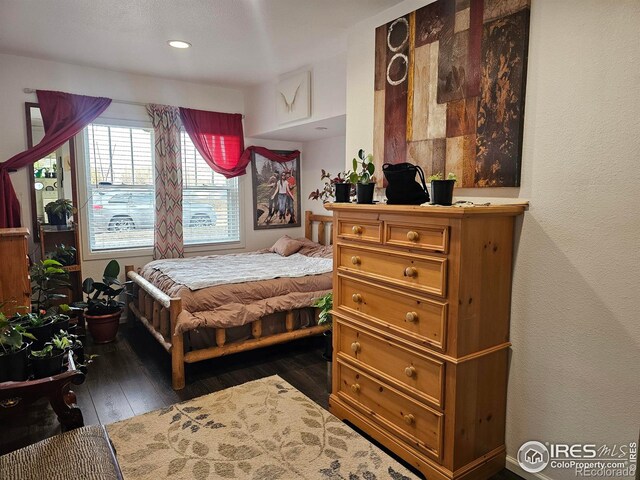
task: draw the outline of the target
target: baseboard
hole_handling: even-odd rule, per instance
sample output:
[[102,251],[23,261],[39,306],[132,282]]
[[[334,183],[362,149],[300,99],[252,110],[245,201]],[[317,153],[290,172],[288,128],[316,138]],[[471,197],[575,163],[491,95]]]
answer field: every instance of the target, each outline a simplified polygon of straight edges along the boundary
[[510,471],[518,475],[526,480],[553,480],[552,478],[541,473],[531,473],[527,472],[521,468],[516,458],[511,456],[507,455],[506,460],[506,468]]

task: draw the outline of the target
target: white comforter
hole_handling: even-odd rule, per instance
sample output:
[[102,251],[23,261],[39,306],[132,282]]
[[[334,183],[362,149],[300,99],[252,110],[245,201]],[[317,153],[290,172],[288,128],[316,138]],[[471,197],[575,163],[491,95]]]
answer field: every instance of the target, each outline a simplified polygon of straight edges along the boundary
[[300,277],[308,275],[316,275],[333,271],[332,259],[326,258],[309,257],[301,254],[294,254],[288,257],[284,257],[274,253],[244,253],[240,254],[216,255],[201,257],[197,257],[197,263],[194,258],[161,260],[152,261],[148,266],[170,277],[174,282],[184,285],[193,291],[218,285],[257,281],[285,277]]

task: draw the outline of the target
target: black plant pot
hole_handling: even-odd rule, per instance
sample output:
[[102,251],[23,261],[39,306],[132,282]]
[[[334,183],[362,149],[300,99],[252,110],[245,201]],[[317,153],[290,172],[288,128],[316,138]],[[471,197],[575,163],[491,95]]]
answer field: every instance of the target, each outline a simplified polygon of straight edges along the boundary
[[373,197],[375,185],[374,183],[370,183],[364,184],[359,183],[356,185],[357,203],[360,204],[373,204]]
[[82,343],[78,343],[72,347],[73,352],[74,352],[76,363],[80,364],[84,364],[85,360],[84,349],[84,347]]
[[0,382],[11,381],[23,381],[28,379],[28,363],[29,343],[24,343],[22,348],[16,352],[4,354],[0,354]]
[[33,327],[25,325],[25,328],[27,332],[32,334],[35,338],[32,342],[32,350],[39,350],[43,348],[45,343],[49,342],[52,339],[54,332],[55,325],[52,321],[41,326]]
[[335,183],[335,201],[338,203],[346,203],[350,202],[351,190],[351,183]]
[[325,350],[322,355],[323,359],[330,362],[332,361],[333,348],[332,345],[332,332],[331,330],[327,330],[323,332],[323,334],[325,342]]
[[65,351],[61,350],[53,350],[53,355],[50,357],[35,357],[30,355],[29,358],[31,362],[32,370],[35,379],[44,378],[56,375],[62,372],[62,368]]
[[454,185],[456,180],[431,180],[431,202],[432,204],[449,206],[452,205],[453,193]]
[[62,314],[59,314],[56,321],[53,326],[53,335],[58,334],[60,330],[65,330],[63,331],[69,332],[69,327],[70,317],[66,315]]
[[60,215],[49,213],[47,213],[48,220],[50,225],[66,225],[67,223],[67,216],[66,212]]

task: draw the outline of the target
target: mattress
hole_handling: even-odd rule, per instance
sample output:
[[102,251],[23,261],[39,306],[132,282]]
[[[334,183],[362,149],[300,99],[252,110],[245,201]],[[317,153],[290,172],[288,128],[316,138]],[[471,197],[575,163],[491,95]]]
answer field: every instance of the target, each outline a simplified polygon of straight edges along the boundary
[[[223,284],[193,290],[164,273],[151,262],[140,269],[140,275],[171,297],[180,297],[182,301],[182,311],[178,318],[176,333],[185,333],[202,327],[217,328],[230,328],[243,326],[261,318],[275,313],[310,307],[317,298],[331,291],[332,285],[332,272],[327,273]],[[332,248],[304,239],[298,239],[304,242],[303,248],[297,253],[313,258],[332,258]],[[177,259],[176,262],[189,262],[193,269],[206,268],[200,257],[193,257],[189,259]],[[246,271],[249,279],[252,272],[251,255],[271,253],[267,249],[247,254]]]

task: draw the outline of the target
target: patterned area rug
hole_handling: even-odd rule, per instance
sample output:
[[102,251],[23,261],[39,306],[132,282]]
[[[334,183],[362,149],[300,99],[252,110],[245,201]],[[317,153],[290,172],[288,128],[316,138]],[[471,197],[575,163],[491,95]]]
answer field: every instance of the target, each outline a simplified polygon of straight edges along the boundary
[[325,479],[372,480],[380,479],[407,480],[417,478],[402,466],[353,430],[277,376],[272,376],[201,397],[106,426],[114,446],[125,480],[170,478],[175,479],[252,479],[256,480]]

